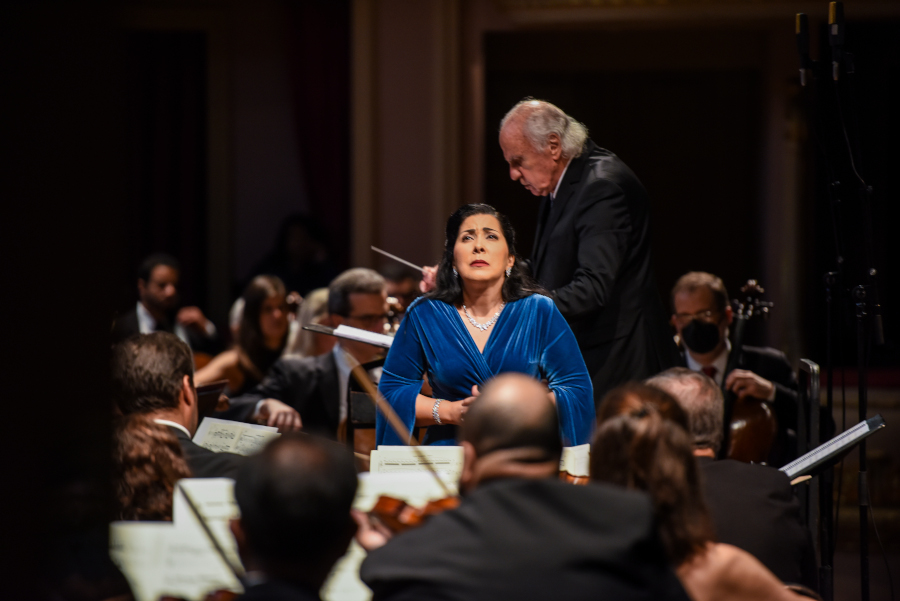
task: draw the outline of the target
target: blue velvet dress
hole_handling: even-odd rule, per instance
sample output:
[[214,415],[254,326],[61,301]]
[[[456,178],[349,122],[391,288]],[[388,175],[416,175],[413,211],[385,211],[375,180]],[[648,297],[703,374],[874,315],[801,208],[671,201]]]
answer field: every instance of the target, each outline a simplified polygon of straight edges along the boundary
[[[503,372],[518,372],[540,379],[546,379],[557,400],[563,444],[567,446],[589,443],[595,417],[592,384],[573,333],[551,299],[540,295],[533,295],[507,304],[493,327],[483,352],[479,351],[455,307],[441,301],[420,298],[409,307],[387,356],[379,386],[379,390],[411,431],[415,423],[415,403],[423,383],[423,374],[427,373],[435,397],[457,402],[470,396],[473,385],[480,385]],[[456,445],[456,426],[436,425],[428,428],[425,444]],[[379,413],[377,419],[377,444],[405,444]]]

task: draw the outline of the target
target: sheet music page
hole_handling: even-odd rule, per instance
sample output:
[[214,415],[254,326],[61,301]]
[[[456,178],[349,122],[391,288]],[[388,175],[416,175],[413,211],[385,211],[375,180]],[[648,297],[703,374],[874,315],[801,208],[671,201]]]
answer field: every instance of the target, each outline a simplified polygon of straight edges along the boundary
[[[359,473],[359,485],[353,507],[362,511],[370,511],[380,495],[387,495],[401,499],[414,506],[424,506],[428,501],[445,497],[444,491],[431,474],[426,472],[411,472],[407,473]],[[320,592],[323,601],[367,601],[371,599],[372,593],[359,578],[359,568],[367,553],[354,540],[345,555],[337,564]],[[443,476],[442,479],[452,493],[457,494],[457,481]]]
[[401,446],[381,445],[371,454],[370,467],[370,473],[418,472],[428,471],[427,463],[430,463],[437,472],[445,475],[454,482],[458,481],[461,474],[463,462],[463,451],[461,446],[419,446],[425,461],[420,459],[414,450],[408,446]]
[[228,524],[231,519],[239,517],[240,513],[234,497],[234,480],[227,478],[191,478],[178,481],[173,498],[173,522],[179,528],[194,532],[196,537],[205,537],[202,527],[184,497],[184,491],[188,494],[233,565],[240,567],[241,563],[236,544]]
[[368,343],[383,348],[390,348],[394,339],[390,336],[347,326],[342,324],[335,328],[334,333],[337,336]]
[[110,554],[132,586],[136,601],[156,601],[160,596],[169,595],[197,601],[202,601],[208,592],[221,589],[243,592],[241,585],[227,567],[205,536],[197,537],[196,532],[184,529],[173,523],[157,522],[116,522],[111,525],[110,536]]
[[560,463],[560,471],[565,471],[574,476],[589,476],[590,443],[571,447],[563,447],[563,451]]
[[205,417],[201,423],[192,441],[200,446],[216,452],[229,452],[244,455],[251,455],[258,452],[272,439],[280,435],[275,427],[250,424],[215,418]]

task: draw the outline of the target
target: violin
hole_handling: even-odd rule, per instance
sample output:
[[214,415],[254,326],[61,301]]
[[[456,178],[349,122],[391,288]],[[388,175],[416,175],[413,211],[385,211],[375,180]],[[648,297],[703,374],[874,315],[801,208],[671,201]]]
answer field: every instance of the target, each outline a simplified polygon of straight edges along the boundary
[[370,517],[376,519],[389,530],[395,534],[420,526],[430,517],[448,510],[457,508],[460,504],[460,498],[456,496],[451,496],[431,501],[421,508],[414,507],[402,500],[387,496],[380,496],[372,509],[368,512]]
[[719,458],[729,458],[748,463],[762,463],[766,462],[776,438],[778,426],[776,417],[769,403],[764,400],[749,397],[739,400],[734,392],[725,389],[725,383],[729,374],[740,364],[747,322],[755,316],[767,317],[773,303],[761,300],[764,290],[756,280],[750,279],[741,289],[745,299],[734,299],[734,332],[732,349],[722,381],[724,400],[724,419],[725,429]]

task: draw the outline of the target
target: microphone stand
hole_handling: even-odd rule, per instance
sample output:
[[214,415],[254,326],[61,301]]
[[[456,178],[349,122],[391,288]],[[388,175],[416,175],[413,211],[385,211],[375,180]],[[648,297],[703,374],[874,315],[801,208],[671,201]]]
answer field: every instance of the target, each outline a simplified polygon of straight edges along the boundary
[[[863,278],[867,283],[854,286],[851,291],[856,315],[859,411],[859,421],[867,420],[867,371],[869,334],[873,334],[876,345],[884,343],[873,250],[871,205],[872,187],[867,185],[859,173],[854,157],[862,157],[857,144],[855,148],[847,132],[841,102],[840,77],[842,73],[851,76],[855,73],[852,54],[843,50],[844,30],[843,2],[831,2],[829,6],[829,40],[832,50],[832,76],[840,126],[846,145],[852,172],[859,181],[863,237],[866,263]],[[833,294],[836,286],[841,290],[844,260],[840,233],[841,221],[837,215],[839,181],[834,177],[827,152],[821,147],[829,180],[828,189],[836,251],[836,270],[825,273],[826,311],[826,405],[829,415],[833,415]],[[834,517],[832,511],[834,471],[829,467],[821,476],[819,492],[820,517],[821,565],[819,576],[820,591],[825,601],[833,601]],[[859,446],[859,493],[861,596],[862,601],[870,599],[868,540],[869,499],[867,471],[866,445],[864,440]],[[800,56],[800,70],[801,84],[805,87],[809,72],[817,82],[822,80],[822,65],[810,60],[808,23],[806,15],[798,14],[796,18],[797,45]],[[852,100],[852,77],[846,77],[847,87]]]

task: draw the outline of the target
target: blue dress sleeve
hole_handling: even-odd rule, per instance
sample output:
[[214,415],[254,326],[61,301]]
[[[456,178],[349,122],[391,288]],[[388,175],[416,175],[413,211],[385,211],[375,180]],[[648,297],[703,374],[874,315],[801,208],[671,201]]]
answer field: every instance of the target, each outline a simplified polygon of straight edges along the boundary
[[[409,308],[399,327],[387,356],[378,388],[380,393],[389,403],[410,432],[415,427],[416,399],[421,390],[426,366],[426,361],[421,339],[422,332],[416,309],[420,302],[416,301]],[[410,441],[401,439],[379,411],[376,417],[376,445],[406,445]]]
[[546,341],[540,359],[540,368],[556,398],[564,446],[573,446],[590,443],[595,417],[592,384],[580,350],[571,329],[554,303],[550,301]]

